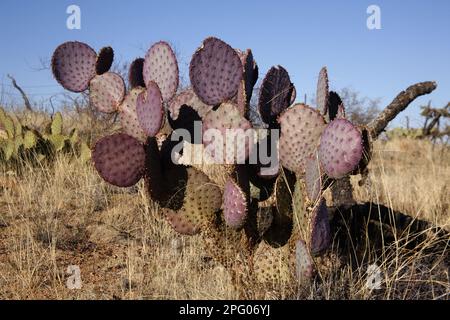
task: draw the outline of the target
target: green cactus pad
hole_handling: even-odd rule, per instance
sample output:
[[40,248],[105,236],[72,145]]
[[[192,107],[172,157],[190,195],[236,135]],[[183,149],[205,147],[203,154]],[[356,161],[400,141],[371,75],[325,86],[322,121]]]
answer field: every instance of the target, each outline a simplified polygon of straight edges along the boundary
[[361,160],[363,149],[361,132],[349,121],[345,119],[335,119],[327,125],[320,139],[319,153],[319,157],[322,167],[327,175],[332,178],[340,178],[353,171]]
[[324,67],[320,70],[317,84],[316,99],[317,109],[325,116],[328,112],[328,103],[329,91],[328,78],[327,69],[328,68]]
[[146,85],[151,81],[155,81],[161,91],[164,102],[169,102],[175,94],[178,88],[179,80],[179,73],[177,59],[172,49],[168,43],[161,41],[154,44],[147,52],[143,66],[143,77]]
[[47,139],[51,144],[54,151],[58,152],[62,150],[65,147],[66,143],[66,138],[64,135],[58,134],[52,134],[47,137]]
[[281,127],[281,133],[279,147],[280,162],[282,166],[298,174],[303,174],[306,163],[306,159],[313,155],[319,143],[320,136],[325,127],[325,122],[321,114],[316,110],[304,104],[296,104],[283,112],[278,119]]
[[9,139],[13,139],[15,135],[15,128],[13,119],[8,115],[5,113],[7,112],[3,112],[0,116],[1,116],[0,120],[3,126],[3,127],[6,132]]
[[319,199],[321,193],[322,187],[322,176],[320,167],[320,163],[316,154],[311,157],[307,158],[306,162],[305,177],[306,192],[309,199],[313,204]]
[[142,58],[136,58],[131,64],[128,73],[128,78],[129,84],[131,89],[138,87],[145,87],[145,83],[143,75],[143,71],[144,61],[146,61]]
[[311,223],[310,250],[313,255],[319,254],[326,250],[329,246],[331,241],[331,235],[330,226],[327,207],[326,204],[325,199],[321,199],[319,203],[315,206],[312,212],[312,219]]
[[7,140],[2,144],[1,143],[3,152],[5,159],[5,161],[8,161],[13,157],[15,149],[15,144],[14,140],[10,139]]
[[159,131],[163,123],[164,117],[164,111],[161,92],[158,86],[154,81],[150,81],[147,85],[146,90],[140,93],[137,98],[136,107],[137,117],[141,127],[147,136],[155,136]]
[[138,87],[131,90],[125,97],[122,103],[119,107],[120,117],[120,122],[122,126],[123,131],[127,134],[137,139],[142,142],[145,142],[146,138],[146,135],[141,126],[138,120],[136,109],[137,101],[137,97],[143,92],[145,92],[145,88]]
[[273,221],[273,218],[272,207],[260,207],[262,208],[258,208],[256,220],[258,233],[261,238],[270,227]]
[[261,85],[258,106],[259,111],[264,122],[270,125],[274,124],[278,115],[282,113],[291,103],[293,89],[294,87],[290,80],[288,72],[282,66],[273,66],[266,74]]
[[[211,110],[203,119],[203,142],[210,155],[220,161],[224,161],[229,164],[233,164],[239,161],[243,161],[248,158],[253,146],[253,131],[245,131],[252,128],[251,123],[241,115],[236,105],[229,103],[224,103],[216,110]],[[219,130],[216,133],[220,133],[222,138],[221,141],[215,139],[207,136],[213,131],[207,132],[211,129]],[[243,134],[237,134],[240,132],[247,132],[249,136],[248,138]]]
[[226,183],[224,188],[223,201],[223,206],[224,220],[228,226],[234,229],[238,229],[242,228],[246,221],[248,212],[248,197],[239,185],[231,178],[229,178]]
[[100,75],[95,76],[90,82],[90,100],[92,104],[97,110],[105,113],[109,113],[116,112],[119,106],[122,102],[124,98],[125,94],[125,84],[121,76],[115,73],[107,72]]
[[187,168],[188,177],[185,189],[183,205],[181,209],[176,212],[170,210],[167,217],[174,230],[182,234],[192,235],[197,233],[205,227],[213,222],[216,213],[220,208],[222,201],[221,191],[219,187],[211,183],[207,176],[201,172],[193,168]]
[[185,105],[188,106],[195,110],[202,119],[209,111],[211,111],[212,107],[204,103],[199,99],[191,88],[184,90],[174,97],[170,103],[168,107],[169,112],[171,120],[177,120],[179,115],[180,110],[184,104]]
[[130,187],[137,183],[142,177],[144,172],[145,158],[145,154],[143,145],[133,137],[123,133],[118,133],[112,135],[106,136],[97,141],[93,149],[92,156],[95,168],[101,177],[106,181],[113,185],[120,187]]
[[268,287],[272,287],[289,283],[292,281],[292,271],[291,253],[288,245],[277,248],[272,247],[264,242],[261,242],[256,250],[253,259],[253,269],[257,282]]
[[235,264],[238,254],[235,248],[242,248],[242,252],[246,248],[242,246],[243,230],[237,230],[227,227],[223,221],[220,220],[206,227],[202,232],[202,238],[204,245],[205,252],[211,256],[216,261],[225,267],[229,267]]
[[56,112],[53,117],[51,124],[51,134],[54,135],[60,135],[62,134],[62,130],[63,120],[62,115],[60,112]]
[[95,67],[97,75],[101,75],[109,71],[112,65],[114,58],[114,52],[112,48],[110,47],[103,47],[99,52],[97,58]]
[[314,270],[314,263],[307,247],[306,243],[302,240],[297,240],[295,243],[295,259],[296,273],[297,279],[300,284],[308,282],[312,278]]
[[306,193],[304,183],[301,179],[298,179],[295,184],[293,197],[292,202],[294,217],[293,221],[295,233],[297,233],[301,239],[305,240],[308,245],[310,241],[311,229],[310,231],[312,217],[311,212],[307,207],[306,200]]
[[197,96],[207,105],[217,105],[235,96],[242,79],[243,73],[243,69],[241,61],[236,51],[223,41],[213,37],[211,37],[204,40],[202,45],[193,55],[190,65],[190,78],[193,89]]
[[24,135],[24,141],[23,139],[24,148],[26,149],[30,149],[35,147],[37,142],[37,136],[31,130],[27,130]]
[[55,79],[66,89],[73,92],[80,92],[84,91],[88,88],[90,80],[95,76],[96,72],[95,67],[97,59],[97,55],[95,51],[86,44],[79,42],[66,42],[56,48],[52,58],[52,69]]

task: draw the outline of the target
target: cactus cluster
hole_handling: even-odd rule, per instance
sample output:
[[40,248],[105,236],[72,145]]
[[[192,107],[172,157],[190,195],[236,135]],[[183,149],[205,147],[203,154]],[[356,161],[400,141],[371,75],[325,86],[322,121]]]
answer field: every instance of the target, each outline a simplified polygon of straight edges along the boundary
[[55,154],[60,152],[71,153],[84,162],[89,161],[91,152],[86,143],[81,140],[76,129],[71,130],[68,134],[63,134],[63,118],[60,112],[56,112],[51,120],[42,133],[23,124],[17,117],[9,115],[3,108],[0,108],[0,127],[4,128],[0,137],[0,158],[7,163],[26,159],[34,161],[42,161],[52,159]]
[[[108,71],[113,53],[108,49],[107,64],[103,48],[98,55],[88,45],[78,42],[67,42],[57,48],[52,59],[52,70],[57,81],[68,90],[78,92],[88,89],[91,102],[99,111],[109,113],[118,112],[122,131],[101,138],[94,144],[92,156],[94,166],[102,178],[115,186],[130,187],[143,178],[150,198],[160,205],[163,213],[174,230],[187,235],[201,234],[208,253],[227,267],[245,267],[254,281],[266,285],[296,279],[301,282],[311,279],[315,270],[314,259],[327,251],[332,239],[326,202],[322,192],[335,180],[353,173],[367,163],[368,141],[364,141],[364,129],[353,124],[345,118],[345,109],[337,94],[329,91],[327,68],[320,70],[317,88],[317,107],[295,103],[296,90],[286,69],[280,66],[273,66],[262,79],[257,108],[264,123],[265,133],[246,139],[241,136],[232,142],[206,138],[211,130],[225,135],[231,130],[242,131],[258,129],[249,117],[250,99],[258,77],[258,67],[250,50],[241,51],[214,37],[208,37],[193,55],[189,69],[191,87],[178,93],[179,77],[177,58],[167,42],[158,42],[151,46],[144,58],[138,58],[131,65],[129,71],[130,90],[126,93],[124,81],[118,74]],[[213,159],[221,151],[241,150],[240,157],[228,157],[224,163],[213,162],[203,165],[178,161],[196,147]],[[268,174],[263,172],[267,167],[257,151],[267,145],[269,152],[280,164]],[[176,134],[180,128],[195,138]],[[270,141],[278,137],[275,147],[270,147]],[[256,161],[249,161],[256,153]],[[202,125],[197,129],[196,122]],[[180,140],[184,140],[180,149]]]

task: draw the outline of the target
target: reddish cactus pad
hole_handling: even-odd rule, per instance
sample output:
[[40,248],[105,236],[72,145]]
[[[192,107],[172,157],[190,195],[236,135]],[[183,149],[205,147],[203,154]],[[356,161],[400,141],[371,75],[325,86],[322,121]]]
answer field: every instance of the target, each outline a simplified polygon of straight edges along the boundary
[[73,92],[80,92],[84,91],[88,88],[90,80],[95,76],[96,72],[95,68],[97,57],[96,52],[86,44],[79,42],[67,42],[56,48],[52,58],[52,70],[55,78],[64,88]]
[[324,115],[328,113],[328,99],[329,93],[328,76],[326,67],[323,67],[320,71],[317,86],[316,96],[317,104],[317,109]]
[[162,99],[162,95],[157,84],[151,80],[147,85],[147,90],[139,94],[137,98],[136,107],[137,117],[141,127],[148,137],[152,137],[156,135],[162,126],[164,114],[163,104]]
[[281,126],[281,133],[279,145],[280,161],[284,167],[296,173],[302,174],[305,170],[306,160],[313,155],[319,143],[320,136],[325,126],[325,122],[321,114],[316,110],[303,104],[296,104],[282,113],[278,120]]
[[109,183],[119,187],[129,187],[137,183],[142,177],[144,169],[145,154],[143,146],[138,140],[126,134],[120,133],[107,136],[97,141],[93,149],[92,158],[96,169],[102,178]]
[[124,100],[119,107],[120,115],[120,121],[124,132],[134,137],[140,141],[145,142],[147,137],[140,124],[137,115],[136,107],[137,103],[137,99],[139,95],[143,92],[145,92],[145,88],[139,87],[133,89],[126,95]]
[[235,96],[237,92],[243,76],[243,67],[238,53],[226,43],[216,38],[211,37],[204,40],[202,47],[195,52],[190,64],[190,79],[194,91],[203,102],[208,105],[217,105]]
[[90,82],[90,100],[93,106],[98,110],[102,112],[109,113],[117,111],[118,107],[123,100],[125,95],[125,84],[121,76],[115,73],[108,72],[101,75],[95,76]]
[[233,179],[229,178],[226,183],[224,188],[223,201],[223,207],[224,217],[226,224],[230,227],[234,229],[238,229],[242,227],[246,221],[248,208],[247,199],[246,195],[238,185]]
[[311,225],[311,231],[312,229],[310,244],[310,249],[312,254],[317,254],[321,253],[329,247],[331,240],[331,235],[330,226],[327,207],[324,199],[321,199],[320,203],[316,205],[314,209],[313,209]]
[[332,178],[340,178],[346,175],[355,169],[361,159],[363,151],[362,138],[360,131],[349,121],[345,119],[336,119],[328,124],[321,137],[319,149],[319,158],[322,166],[326,174]]
[[172,49],[168,43],[162,41],[154,44],[147,52],[143,66],[143,76],[146,86],[150,81],[154,81],[160,88],[164,102],[170,101],[177,91],[179,82],[179,71],[176,57]]

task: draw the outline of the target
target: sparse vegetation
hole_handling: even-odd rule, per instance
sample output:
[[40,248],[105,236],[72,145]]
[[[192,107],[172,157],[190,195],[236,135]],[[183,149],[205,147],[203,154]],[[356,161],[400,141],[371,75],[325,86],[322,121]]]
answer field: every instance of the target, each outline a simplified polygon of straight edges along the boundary
[[[416,298],[449,299],[449,224],[447,188],[450,177],[448,146],[440,145],[430,149],[430,141],[399,138],[384,142],[376,140],[392,119],[418,96],[429,93],[437,87],[435,82],[418,83],[399,94],[389,106],[363,126],[356,125],[346,119],[345,105],[337,93],[328,91],[328,77],[326,67],[320,71],[317,89],[317,108],[293,103],[296,92],[286,70],[280,66],[272,67],[266,74],[259,92],[258,112],[266,128],[280,129],[279,150],[280,168],[267,177],[263,173],[266,168],[259,156],[256,163],[236,164],[196,164],[189,156],[191,148],[211,148],[210,142],[195,139],[195,121],[203,121],[203,131],[213,128],[249,129],[257,125],[249,118],[249,105],[259,71],[251,52],[235,50],[217,38],[208,38],[194,55],[190,67],[191,87],[175,96],[178,86],[178,68],[175,56],[167,43],[159,42],[150,48],[145,58],[132,62],[128,79],[129,91],[120,75],[108,71],[112,64],[112,48],[102,49],[98,55],[85,43],[69,42],[57,47],[52,60],[52,70],[58,82],[71,91],[82,92],[89,88],[90,104],[99,112],[117,116],[121,123],[99,130],[109,116],[91,117],[90,127],[78,128],[93,140],[93,165],[71,160],[66,153],[53,153],[53,163],[43,163],[37,168],[24,159],[20,172],[11,170],[8,162],[2,161],[0,211],[0,294],[7,298],[173,298],[356,299],[397,299]],[[80,265],[83,287],[71,292],[65,285],[65,269],[70,265]],[[177,128],[192,134],[184,137],[183,153],[174,162],[172,153],[178,142],[172,136]],[[369,267],[375,263],[382,276],[379,290],[367,285]],[[62,113],[56,113],[48,131],[51,136],[61,136]],[[270,140],[269,136],[258,137],[253,148],[259,148]],[[3,121],[7,140],[12,136],[9,121]],[[251,146],[244,145],[245,159],[251,156]],[[213,151],[224,146],[220,143],[213,145]]]

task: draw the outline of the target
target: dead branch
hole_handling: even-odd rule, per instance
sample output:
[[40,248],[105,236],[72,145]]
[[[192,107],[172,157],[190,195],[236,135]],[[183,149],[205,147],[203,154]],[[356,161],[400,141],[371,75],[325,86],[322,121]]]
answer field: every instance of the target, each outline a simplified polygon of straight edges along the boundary
[[370,122],[368,126],[369,131],[372,138],[375,139],[383,132],[389,123],[391,121],[413,101],[418,97],[430,93],[437,88],[437,83],[433,81],[428,81],[415,84],[409,87],[404,91],[398,94],[395,98],[377,117],[377,118]]
[[14,77],[9,74],[8,73],[7,77],[11,80],[13,87],[19,91],[24,101],[25,106],[28,111],[33,111],[33,108],[32,108],[29,100],[25,92],[17,83]]

